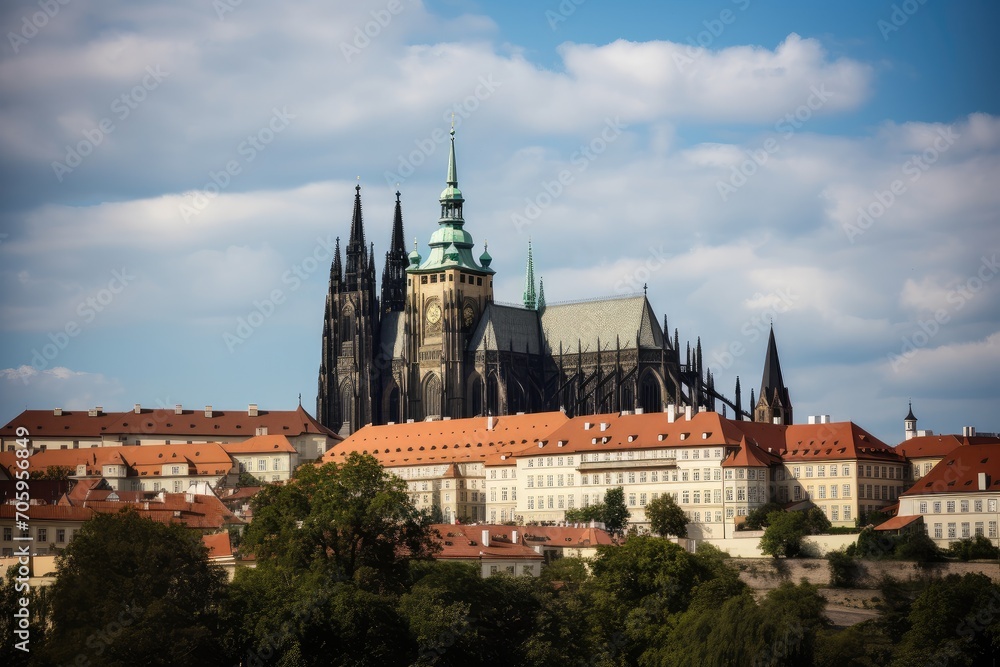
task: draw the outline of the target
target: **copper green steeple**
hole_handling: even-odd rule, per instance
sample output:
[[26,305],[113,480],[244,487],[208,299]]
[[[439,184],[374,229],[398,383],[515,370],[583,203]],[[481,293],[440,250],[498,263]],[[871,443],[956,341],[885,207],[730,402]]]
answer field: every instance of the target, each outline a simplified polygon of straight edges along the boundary
[[446,183],[446,187],[440,194],[441,213],[438,223],[439,227],[432,235],[429,242],[430,250],[425,261],[418,266],[411,264],[407,269],[408,273],[440,270],[450,268],[464,268],[483,274],[494,274],[494,270],[485,265],[481,266],[475,260],[471,251],[474,245],[472,237],[464,228],[463,208],[464,198],[458,184],[455,148],[455,132],[453,127],[451,133],[451,142]]
[[525,308],[531,310],[535,310],[537,306],[537,302],[531,245],[530,238],[528,244],[528,251],[525,284],[523,296],[523,300]]

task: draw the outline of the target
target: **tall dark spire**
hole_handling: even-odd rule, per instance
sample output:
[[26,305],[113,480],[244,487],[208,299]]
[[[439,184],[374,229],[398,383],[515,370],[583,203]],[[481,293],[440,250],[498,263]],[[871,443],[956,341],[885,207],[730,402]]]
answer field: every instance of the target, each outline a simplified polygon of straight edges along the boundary
[[743,417],[743,410],[741,394],[741,388],[739,376],[737,376],[736,379],[734,396],[735,414],[735,419],[741,421]]
[[350,238],[346,250],[346,269],[344,278],[346,291],[355,291],[359,288],[359,284],[364,278],[368,262],[362,214],[361,193],[361,186],[357,184],[351,225]]
[[792,406],[788,391],[783,380],[774,333],[772,326],[770,331],[758,401],[759,405],[755,408],[755,421],[765,421],[770,422],[777,418],[781,418],[781,423],[792,424]]
[[401,194],[397,189],[390,247],[386,254],[385,263],[382,274],[381,297],[382,312],[401,312],[405,309],[406,281],[405,271],[408,264],[408,259],[405,245],[401,206]]
[[523,295],[523,301],[525,309],[535,310],[537,306],[537,296],[535,282],[531,242],[529,238],[528,245],[527,263],[526,270],[525,283]]
[[330,284],[332,290],[335,285],[338,289],[343,277],[343,269],[341,260],[340,237],[336,237],[335,254],[331,269]]

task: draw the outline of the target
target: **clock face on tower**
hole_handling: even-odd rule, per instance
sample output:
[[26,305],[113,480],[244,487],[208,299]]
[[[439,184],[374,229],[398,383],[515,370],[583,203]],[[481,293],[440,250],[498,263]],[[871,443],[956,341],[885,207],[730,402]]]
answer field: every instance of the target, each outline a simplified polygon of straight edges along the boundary
[[441,309],[436,303],[432,303],[427,309],[426,313],[426,317],[427,321],[431,324],[435,324],[440,321],[441,317]]
[[463,322],[466,327],[470,327],[472,324],[475,315],[474,310],[471,305],[466,305],[463,311]]

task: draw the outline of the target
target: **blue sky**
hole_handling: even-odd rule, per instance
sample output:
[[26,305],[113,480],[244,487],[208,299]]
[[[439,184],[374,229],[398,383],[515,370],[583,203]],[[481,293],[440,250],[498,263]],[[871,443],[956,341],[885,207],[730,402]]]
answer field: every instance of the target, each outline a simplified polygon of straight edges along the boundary
[[5,37],[0,73],[0,168],[2,175],[0,419],[7,421],[26,407],[128,409],[132,404],[288,408],[314,404],[329,243],[348,234],[353,187],[361,177],[367,233],[381,257],[388,242],[396,180],[402,192],[406,235],[424,245],[434,227],[445,168],[443,133],[457,104],[458,168],[470,233],[495,256],[497,301],[517,301],[529,235],[549,302],[625,293],[646,282],[652,304],[686,340],[700,335],[719,387],[729,393],[738,374],[746,390],[759,384],[768,323],[773,321],[798,420],[821,413],[856,421],[890,443],[898,441],[909,398],[923,428],[956,433],[963,424],[1000,432],[1000,282],[995,256],[1000,247],[1000,117],[996,2],[709,3],[384,1],[356,3],[292,3],[206,2],[7,2],[0,15]]

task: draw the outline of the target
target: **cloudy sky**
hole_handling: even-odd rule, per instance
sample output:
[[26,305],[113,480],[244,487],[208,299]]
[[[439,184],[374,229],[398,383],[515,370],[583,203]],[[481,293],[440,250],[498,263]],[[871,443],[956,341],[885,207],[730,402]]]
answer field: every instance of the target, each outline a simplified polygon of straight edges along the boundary
[[0,168],[2,175],[0,419],[5,423],[25,408],[130,408],[132,404],[286,409],[314,404],[324,297],[333,238],[348,235],[354,185],[361,179],[367,233],[380,258],[387,248],[396,182],[402,194],[406,235],[424,245],[435,226],[446,164],[446,133],[455,112],[460,185],[465,194],[467,229],[495,257],[497,301],[519,299],[529,236],[549,302],[628,293],[648,285],[651,303],[686,340],[700,336],[719,388],[729,393],[738,374],[747,390],[759,385],[768,325],[773,322],[798,421],[819,412],[856,421],[890,443],[898,442],[910,397],[921,428],[954,433],[964,425],[1000,432],[1000,89],[997,85],[999,7],[993,2],[908,2],[770,3],[755,0],[672,2],[398,0],[264,3],[245,0],[142,2],[5,2],[0,17],[5,36],[0,71]]

